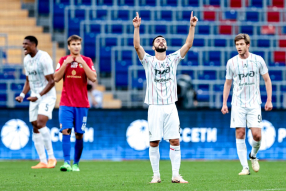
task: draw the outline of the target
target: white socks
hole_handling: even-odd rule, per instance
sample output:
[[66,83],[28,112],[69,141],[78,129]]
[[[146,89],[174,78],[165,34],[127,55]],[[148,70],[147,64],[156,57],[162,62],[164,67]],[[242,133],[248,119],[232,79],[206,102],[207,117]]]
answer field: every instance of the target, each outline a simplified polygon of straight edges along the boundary
[[173,177],[175,177],[179,176],[179,172],[181,161],[181,155],[180,146],[174,146],[170,145],[170,156],[172,167]]
[[40,162],[47,164],[47,162],[45,150],[43,142],[43,138],[41,134],[39,133],[33,133],[33,138],[34,144],[40,159]]
[[47,152],[49,159],[53,159],[55,158],[54,156],[52,144],[51,139],[50,133],[48,128],[46,127],[47,126],[43,127],[39,129],[38,129],[43,138],[44,145],[47,151]]
[[242,166],[244,167],[242,168],[249,168],[247,160],[247,150],[245,142],[245,139],[236,139],[236,141],[237,153]]
[[151,147],[150,145],[149,150],[149,156],[151,164],[153,171],[154,176],[159,176],[160,178],[159,167],[160,154],[159,151],[159,146],[155,147]]
[[251,155],[252,157],[256,157],[256,153],[257,154],[261,144],[261,140],[259,141],[257,141],[253,140],[252,145]]

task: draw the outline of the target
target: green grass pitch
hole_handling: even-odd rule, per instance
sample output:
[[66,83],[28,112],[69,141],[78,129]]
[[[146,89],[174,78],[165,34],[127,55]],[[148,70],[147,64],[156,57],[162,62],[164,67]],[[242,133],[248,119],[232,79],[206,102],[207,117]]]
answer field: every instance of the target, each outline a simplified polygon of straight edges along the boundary
[[239,161],[182,161],[180,172],[184,179],[188,180],[190,184],[175,184],[171,183],[171,164],[169,160],[160,161],[160,170],[162,182],[158,184],[150,184],[152,173],[151,166],[149,161],[124,161],[120,162],[104,161],[82,161],[80,164],[80,172],[60,172],[59,168],[63,161],[59,162],[56,168],[52,169],[31,169],[31,166],[36,164],[36,161],[0,161],[0,191],[21,190],[38,190],[42,191],[65,190],[123,190],[160,190],[164,191],[169,190],[200,190],[204,191],[209,190],[215,190],[219,191],[226,190],[237,190],[241,191],[245,190],[286,190],[286,163],[282,161],[275,162],[267,161],[260,161],[260,171],[256,174],[251,168],[251,175],[247,176],[237,176],[242,168]]

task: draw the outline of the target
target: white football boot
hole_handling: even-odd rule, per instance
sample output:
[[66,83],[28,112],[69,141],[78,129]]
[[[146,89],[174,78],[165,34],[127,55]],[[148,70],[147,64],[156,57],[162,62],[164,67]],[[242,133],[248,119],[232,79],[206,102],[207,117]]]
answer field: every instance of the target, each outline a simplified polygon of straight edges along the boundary
[[250,175],[250,172],[248,168],[243,168],[242,171],[237,175]]
[[161,183],[161,181],[160,176],[154,175],[152,178],[151,182],[149,183]]
[[184,180],[181,175],[176,176],[178,177],[173,177],[172,179],[172,183],[188,183],[188,181]]
[[251,161],[252,165],[252,169],[256,172],[258,172],[260,168],[260,166],[258,162],[258,159],[256,157],[252,157],[251,154],[252,153],[249,153],[249,157]]

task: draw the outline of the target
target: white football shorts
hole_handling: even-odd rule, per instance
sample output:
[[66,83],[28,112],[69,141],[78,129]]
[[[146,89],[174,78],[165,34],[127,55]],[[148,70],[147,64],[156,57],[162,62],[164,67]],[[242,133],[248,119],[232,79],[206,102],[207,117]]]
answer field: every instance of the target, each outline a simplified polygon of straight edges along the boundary
[[179,139],[180,137],[180,123],[177,109],[175,104],[171,104],[169,105],[149,105],[148,112],[148,119],[149,137],[149,141],[154,141],[161,140],[163,136],[164,140],[175,139]]
[[252,108],[248,108],[236,106],[232,106],[231,113],[231,128],[247,127],[250,128],[252,127],[261,128],[262,117],[261,112],[261,106],[259,105],[257,106]]
[[30,122],[37,121],[38,114],[39,115],[44,115],[48,117],[50,119],[52,119],[52,112],[55,106],[56,100],[56,98],[54,97],[47,97],[43,98],[42,96],[42,99],[38,101],[38,100],[35,102],[30,102],[29,107],[29,120]]

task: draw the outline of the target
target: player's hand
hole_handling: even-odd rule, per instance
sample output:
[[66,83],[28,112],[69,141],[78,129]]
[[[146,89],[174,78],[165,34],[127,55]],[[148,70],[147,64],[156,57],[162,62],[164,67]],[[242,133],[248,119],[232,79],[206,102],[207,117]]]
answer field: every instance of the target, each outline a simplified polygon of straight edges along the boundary
[[74,61],[74,57],[70,56],[69,56],[65,59],[67,60],[64,60],[65,65],[66,64],[69,64],[73,62]]
[[222,114],[224,114],[229,113],[227,105],[223,105],[223,106],[221,110]]
[[195,16],[193,16],[193,11],[191,12],[190,23],[192,27],[195,27],[198,21],[198,18]]
[[273,108],[272,102],[271,101],[267,101],[265,105],[265,111],[271,111]]
[[136,12],[136,16],[133,20],[133,22],[134,28],[138,28],[141,24],[141,17],[140,19],[139,14],[140,13]]
[[38,100],[38,98],[36,97],[29,97],[26,99],[32,102],[34,102]]
[[23,102],[23,97],[19,96],[18,96],[14,99],[20,103]]
[[76,62],[80,64],[83,64],[85,62],[81,56],[77,56],[75,59]]

